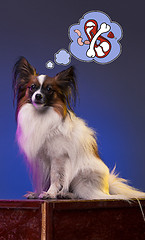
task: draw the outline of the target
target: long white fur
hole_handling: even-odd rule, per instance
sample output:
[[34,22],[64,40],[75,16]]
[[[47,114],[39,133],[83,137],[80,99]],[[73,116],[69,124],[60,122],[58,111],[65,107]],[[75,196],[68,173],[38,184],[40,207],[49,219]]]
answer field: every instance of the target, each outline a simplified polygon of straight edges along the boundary
[[95,132],[90,128],[89,128],[83,120],[77,117],[70,111],[64,120],[52,107],[50,107],[42,113],[31,104],[27,103],[22,106],[18,114],[17,140],[21,150],[24,153],[32,171],[33,179],[35,190],[35,194],[41,198],[56,198],[58,194],[64,195],[68,193],[70,186],[76,198],[89,199],[115,199],[144,198],[145,194],[134,189],[126,184],[124,179],[121,179],[115,176],[114,172],[110,173],[108,167],[98,158],[93,153],[92,145],[95,140],[93,136]]

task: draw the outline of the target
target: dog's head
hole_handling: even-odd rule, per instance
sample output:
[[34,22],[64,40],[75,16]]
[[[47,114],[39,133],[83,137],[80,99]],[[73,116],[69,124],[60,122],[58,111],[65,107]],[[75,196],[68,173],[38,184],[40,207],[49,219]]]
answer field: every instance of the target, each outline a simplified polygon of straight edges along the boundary
[[16,63],[13,70],[13,79],[14,101],[17,97],[17,113],[21,107],[26,103],[33,104],[34,108],[39,111],[45,111],[49,107],[53,107],[64,116],[68,108],[72,111],[72,105],[76,100],[77,89],[73,66],[59,73],[54,77],[50,77],[46,75],[41,75],[37,74],[35,68],[29,64],[29,63],[24,57],[20,57]]

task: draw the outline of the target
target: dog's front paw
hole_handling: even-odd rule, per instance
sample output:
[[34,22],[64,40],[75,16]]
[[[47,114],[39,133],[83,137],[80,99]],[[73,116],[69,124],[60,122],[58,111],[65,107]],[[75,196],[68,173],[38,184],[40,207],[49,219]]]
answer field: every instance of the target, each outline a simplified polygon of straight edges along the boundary
[[39,196],[40,199],[55,199],[56,198],[56,194],[49,192],[50,191],[45,192],[43,191]]
[[28,193],[23,196],[26,197],[28,199],[37,199],[38,198],[38,194],[34,192],[26,192]]

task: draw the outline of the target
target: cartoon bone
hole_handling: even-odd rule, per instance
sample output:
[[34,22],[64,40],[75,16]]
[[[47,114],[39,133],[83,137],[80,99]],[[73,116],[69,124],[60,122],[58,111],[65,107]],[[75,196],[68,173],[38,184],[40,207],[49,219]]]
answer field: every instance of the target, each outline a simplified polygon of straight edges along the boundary
[[86,54],[87,54],[88,57],[95,57],[95,53],[94,46],[97,39],[102,33],[105,33],[109,31],[111,27],[109,27],[111,26],[105,23],[102,23],[99,30],[98,31],[93,38],[91,42],[88,50]]

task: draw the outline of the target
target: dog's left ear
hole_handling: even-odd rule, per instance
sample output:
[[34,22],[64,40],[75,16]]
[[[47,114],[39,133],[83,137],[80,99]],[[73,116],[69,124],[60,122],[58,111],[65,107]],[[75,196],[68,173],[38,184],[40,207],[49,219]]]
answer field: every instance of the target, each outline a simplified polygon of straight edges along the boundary
[[76,101],[76,97],[78,93],[76,80],[74,71],[74,67],[72,66],[67,69],[57,74],[55,78],[57,84],[60,89],[65,101],[70,109],[70,110],[74,111],[72,109],[72,105],[75,105]]

